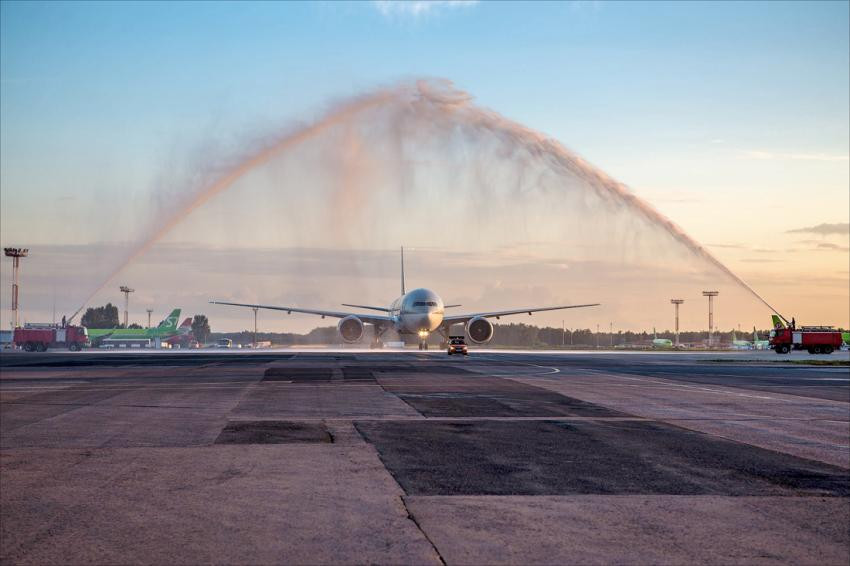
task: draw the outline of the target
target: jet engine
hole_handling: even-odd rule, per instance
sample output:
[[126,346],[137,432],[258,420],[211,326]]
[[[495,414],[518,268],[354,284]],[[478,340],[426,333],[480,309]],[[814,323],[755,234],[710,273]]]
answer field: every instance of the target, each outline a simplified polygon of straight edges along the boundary
[[494,328],[491,322],[485,318],[481,317],[473,317],[467,324],[467,334],[470,340],[476,344],[480,344],[488,342],[493,338]]
[[358,317],[350,314],[349,316],[342,318],[338,324],[338,330],[343,340],[349,343],[357,342],[362,337],[364,328],[363,322]]

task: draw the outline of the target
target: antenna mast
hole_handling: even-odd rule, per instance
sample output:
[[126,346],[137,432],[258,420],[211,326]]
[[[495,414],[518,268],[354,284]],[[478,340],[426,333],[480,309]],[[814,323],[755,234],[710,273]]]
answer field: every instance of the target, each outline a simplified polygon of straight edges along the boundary
[[405,289],[405,285],[404,262],[404,249],[402,245],[401,250],[401,293],[403,296],[406,292]]

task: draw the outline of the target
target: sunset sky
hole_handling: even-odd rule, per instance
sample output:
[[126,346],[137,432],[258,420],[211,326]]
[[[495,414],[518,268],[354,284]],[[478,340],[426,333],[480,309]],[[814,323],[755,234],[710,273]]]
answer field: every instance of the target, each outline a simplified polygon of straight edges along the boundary
[[[655,2],[478,3],[474,2],[156,3],[2,2],[0,11],[0,242],[31,249],[22,271],[22,316],[27,322],[46,321],[77,309],[132,249],[239,161],[366,94],[424,79],[450,79],[467,108],[486,109],[557,141],[667,216],[786,315],[806,323],[850,326],[850,54],[848,2]],[[672,327],[671,296],[684,297],[683,327],[706,328],[703,289],[719,288],[719,327],[767,327],[770,311],[738,286],[690,255],[660,230],[570,181],[562,188],[549,162],[506,151],[505,138],[383,113],[362,113],[312,137],[252,169],[186,215],[96,293],[89,304],[122,303],[118,285],[135,286],[130,318],[144,324],[148,307],[161,319],[173,306],[209,315],[214,330],[240,330],[251,325],[251,313],[207,305],[209,298],[333,309],[346,302],[386,305],[398,295],[398,245],[409,246],[408,286],[426,286],[466,308],[488,310],[566,302],[604,302],[600,311],[515,318],[515,322],[638,330]],[[330,321],[263,313],[263,329],[301,332]],[[2,257],[0,327],[9,328],[11,262]]]

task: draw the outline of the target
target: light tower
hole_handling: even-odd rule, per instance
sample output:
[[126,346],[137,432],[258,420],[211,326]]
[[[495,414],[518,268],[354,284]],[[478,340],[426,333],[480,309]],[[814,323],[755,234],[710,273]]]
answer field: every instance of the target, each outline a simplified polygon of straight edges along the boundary
[[719,295],[719,291],[703,291],[701,295],[708,297],[708,313],[709,319],[708,342],[708,346],[711,347],[712,345],[712,333],[714,328],[713,321],[713,298]]
[[153,309],[146,309],[146,310],[148,317],[148,322],[147,327],[150,328],[151,328],[151,314],[152,316]]
[[13,258],[13,272],[12,295],[11,308],[13,316],[12,329],[17,328],[19,324],[19,307],[18,303],[19,287],[18,283],[19,277],[20,259],[28,256],[28,249],[20,248],[13,248],[9,247],[4,249],[5,256]]
[[126,286],[120,286],[120,291],[125,294],[125,299],[124,322],[124,328],[128,328],[128,316],[129,298],[129,294],[135,291],[135,290]]
[[670,302],[674,304],[675,316],[675,345],[677,348],[680,346],[679,335],[679,305],[684,303],[684,299],[671,299]]
[[252,308],[254,315],[254,329],[253,344],[253,348],[256,349],[257,347],[257,319],[258,307],[252,307]]

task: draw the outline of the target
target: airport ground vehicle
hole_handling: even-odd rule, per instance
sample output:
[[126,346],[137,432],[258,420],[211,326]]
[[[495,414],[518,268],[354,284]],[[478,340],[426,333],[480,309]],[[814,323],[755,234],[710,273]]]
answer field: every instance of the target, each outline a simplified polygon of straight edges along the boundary
[[468,349],[463,336],[450,336],[449,341],[447,347],[447,351],[448,355],[459,354],[468,355]]
[[45,351],[50,347],[66,347],[72,351],[78,351],[89,344],[87,331],[85,327],[69,325],[63,327],[53,324],[29,324],[15,329],[13,339],[15,346],[21,347],[26,351]]
[[806,350],[811,354],[830,354],[835,350],[840,348],[842,344],[842,333],[830,326],[803,326],[798,328],[793,325],[789,327],[777,328],[770,333],[769,344],[774,351],[779,354],[789,353],[792,349],[799,350]]

